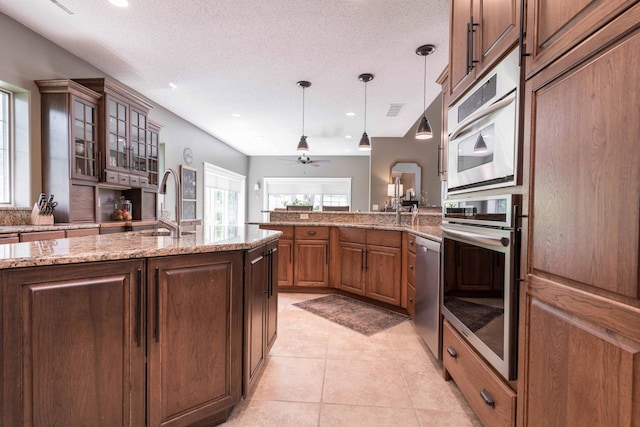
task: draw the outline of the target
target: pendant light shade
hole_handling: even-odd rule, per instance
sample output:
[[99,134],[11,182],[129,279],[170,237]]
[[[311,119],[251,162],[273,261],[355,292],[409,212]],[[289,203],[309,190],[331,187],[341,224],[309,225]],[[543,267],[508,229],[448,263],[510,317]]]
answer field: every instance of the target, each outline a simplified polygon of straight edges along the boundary
[[474,145],[474,153],[486,153],[488,150],[488,148],[481,133],[480,133]]
[[419,124],[416,130],[415,138],[421,140],[430,139],[433,137],[433,133],[431,127],[427,118],[426,117],[426,57],[434,53],[436,49],[434,45],[428,44],[423,45],[416,49],[416,54],[424,57],[424,73],[423,96],[423,114]]
[[371,151],[371,145],[369,137],[366,131],[366,112],[367,92],[366,88],[369,81],[373,80],[374,76],[368,73],[364,73],[366,74],[362,74],[357,78],[361,81],[365,83],[365,94],[364,117],[364,131],[359,144],[358,149],[362,151]]
[[307,138],[304,133],[304,124],[305,98],[304,93],[305,89],[311,86],[311,83],[307,81],[297,81],[297,85],[303,89],[302,115],[302,135],[298,144],[297,148],[297,152],[304,153],[309,152],[309,147],[307,142]]

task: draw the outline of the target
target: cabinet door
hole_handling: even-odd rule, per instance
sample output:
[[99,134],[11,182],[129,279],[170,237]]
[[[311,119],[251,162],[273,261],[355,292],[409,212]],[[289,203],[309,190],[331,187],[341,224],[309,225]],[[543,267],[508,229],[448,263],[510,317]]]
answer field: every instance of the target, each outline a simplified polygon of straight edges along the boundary
[[473,40],[468,31],[472,12],[472,0],[451,0],[450,3],[450,37],[449,60],[450,97],[450,101],[462,94],[464,90],[472,84],[475,73],[470,74],[470,51]]
[[520,6],[521,0],[474,0],[474,20],[479,23],[476,40],[477,46],[474,50],[474,60],[478,61],[476,65],[476,76],[489,68],[515,45],[519,39],[520,25]]
[[106,143],[107,147],[106,160],[106,169],[125,171],[129,171],[130,151],[127,145],[129,138],[128,134],[129,112],[129,106],[127,103],[109,95],[106,99],[106,112],[107,118],[106,122],[108,127],[105,131],[107,140]]
[[30,425],[65,426],[137,426],[144,425],[144,355],[143,330],[144,313],[143,261],[124,261],[81,265],[42,267],[6,271],[2,274],[3,346],[4,389],[1,424],[7,426]]
[[269,260],[266,245],[261,246],[245,252],[244,304],[245,317],[244,344],[244,367],[243,384],[244,388],[243,395],[249,394],[255,385],[255,380],[264,365],[266,357],[266,302],[269,290],[268,274],[269,266]]
[[97,139],[98,135],[97,122],[98,116],[96,103],[75,96],[71,96],[70,100],[72,108],[72,115],[73,119],[71,152],[72,151],[71,177],[75,179],[84,179],[93,181],[97,181],[98,177],[98,167],[97,160],[98,144]]
[[560,2],[537,0],[529,0],[526,11],[527,30],[525,40],[525,50],[528,55],[525,62],[526,77],[530,77],[538,71],[591,35],[624,10],[638,2],[634,0],[612,0],[602,1],[580,0],[564,0]]
[[269,257],[268,270],[267,302],[266,303],[267,309],[266,318],[267,354],[275,342],[277,335],[278,305],[278,269],[280,253],[280,246],[277,242],[273,242],[267,245],[267,249]]
[[242,380],[242,303],[243,261],[241,252],[231,252],[158,258],[148,260],[149,293],[148,352],[148,424],[152,426],[188,425],[198,421],[203,423],[220,419],[220,413],[238,402],[241,396]]
[[360,295],[365,295],[365,262],[366,246],[362,244],[346,242],[341,242],[339,248],[340,274],[338,288]]
[[150,121],[148,123],[149,129],[147,139],[147,147],[146,151],[147,157],[148,185],[153,188],[157,187],[159,183],[159,141],[160,125]]
[[138,173],[143,176],[147,176],[147,136],[147,121],[146,114],[134,108],[130,108],[130,120],[131,124],[130,129],[130,144],[129,148],[130,154],[130,160],[129,167],[133,173]]
[[366,296],[398,306],[401,304],[401,249],[397,248],[369,245],[368,244],[366,256],[366,269],[367,275]]
[[294,244],[293,240],[287,239],[280,239],[278,249],[277,276],[277,284],[280,286],[293,286],[294,282],[294,273],[293,269],[294,267],[293,258]]
[[294,284],[297,286],[316,286],[323,287],[328,286],[328,242],[325,240],[295,240],[295,257]]

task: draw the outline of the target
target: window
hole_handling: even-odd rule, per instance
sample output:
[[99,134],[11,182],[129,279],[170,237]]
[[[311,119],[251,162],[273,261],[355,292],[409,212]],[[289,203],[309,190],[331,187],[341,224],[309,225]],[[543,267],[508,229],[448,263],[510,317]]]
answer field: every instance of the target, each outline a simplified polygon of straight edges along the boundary
[[11,93],[0,89],[0,204],[11,204],[11,169],[10,164],[12,140],[12,114],[11,107],[13,102]]
[[240,228],[244,226],[245,216],[245,177],[217,166],[205,163],[204,168],[205,172],[204,185],[204,231],[209,236],[217,240],[230,238],[238,236]]
[[286,209],[287,205],[302,205],[313,206],[312,211],[321,211],[323,206],[350,206],[351,188],[351,178],[307,178],[297,177],[295,178],[264,178],[267,197],[265,209],[271,211],[277,209]]

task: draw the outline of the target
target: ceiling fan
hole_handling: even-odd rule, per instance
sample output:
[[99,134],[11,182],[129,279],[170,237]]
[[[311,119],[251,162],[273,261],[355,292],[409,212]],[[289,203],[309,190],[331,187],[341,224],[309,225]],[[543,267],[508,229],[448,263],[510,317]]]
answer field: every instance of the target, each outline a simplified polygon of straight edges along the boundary
[[321,163],[330,163],[330,160],[313,160],[305,154],[300,155],[296,160],[286,159],[278,159],[281,160],[291,162],[295,162],[295,163],[303,165],[310,165],[315,167],[319,167]]

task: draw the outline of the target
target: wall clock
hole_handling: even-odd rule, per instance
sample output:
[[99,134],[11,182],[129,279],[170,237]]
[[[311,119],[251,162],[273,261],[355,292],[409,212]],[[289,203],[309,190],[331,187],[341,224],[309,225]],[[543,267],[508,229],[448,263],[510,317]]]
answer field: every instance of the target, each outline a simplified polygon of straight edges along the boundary
[[189,147],[185,147],[183,151],[183,158],[185,163],[189,165],[190,164],[192,163],[193,159],[193,155],[192,151]]

